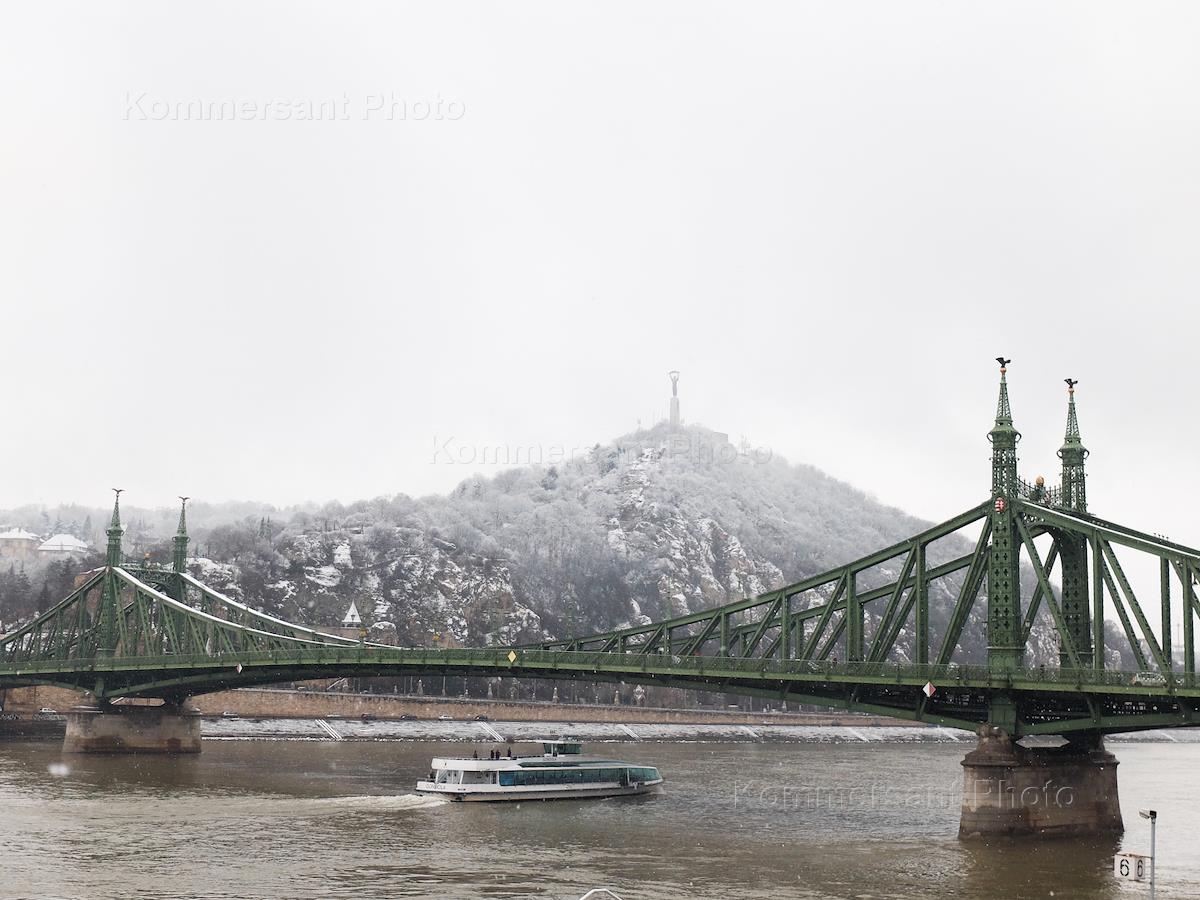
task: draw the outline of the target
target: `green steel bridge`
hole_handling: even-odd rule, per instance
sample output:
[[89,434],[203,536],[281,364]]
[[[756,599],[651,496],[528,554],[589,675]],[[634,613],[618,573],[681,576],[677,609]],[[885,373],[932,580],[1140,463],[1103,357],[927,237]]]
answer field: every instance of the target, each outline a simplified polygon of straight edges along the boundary
[[[1059,486],[1020,479],[1005,362],[1001,359],[999,399],[993,430],[991,492],[984,501],[946,522],[834,569],[752,598],[647,625],[527,646],[462,649],[411,649],[354,640],[281,620],[233,600],[187,574],[186,510],[181,510],[171,565],[133,564],[122,558],[119,491],[109,528],[106,562],[52,608],[0,640],[0,687],[47,683],[87,691],[101,704],[119,697],[154,697],[178,704],[189,696],[243,686],[341,676],[462,675],[644,683],[769,698],[967,728],[991,724],[1013,735],[1123,732],[1200,724],[1200,687],[1194,657],[1200,551],[1098,518],[1086,509],[1085,461],[1071,380]],[[969,665],[961,659],[963,631],[979,603],[986,611],[987,659]],[[1031,666],[1025,662],[1037,621],[1049,621],[1058,646],[1057,665]],[[1117,554],[1140,557],[1136,571],[1156,573],[1157,609],[1143,607]],[[1134,670],[1113,670],[1104,625],[1110,611],[1119,622]],[[931,591],[954,597],[946,622],[931,621]],[[1183,625],[1179,660],[1170,642],[1176,624]]]

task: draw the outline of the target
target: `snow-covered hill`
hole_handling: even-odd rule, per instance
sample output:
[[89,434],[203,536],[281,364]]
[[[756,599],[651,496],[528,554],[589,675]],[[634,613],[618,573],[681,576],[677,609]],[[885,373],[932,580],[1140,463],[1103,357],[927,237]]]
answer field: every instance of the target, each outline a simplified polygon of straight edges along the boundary
[[[336,625],[353,601],[373,635],[405,644],[501,644],[600,631],[692,612],[763,592],[834,567],[915,534],[928,525],[812,468],[731,443],[722,435],[694,425],[673,431],[664,425],[629,435],[553,465],[531,465],[465,480],[448,495],[415,499],[402,495],[263,516],[194,529],[194,574],[254,605],[286,618],[324,626]],[[931,583],[930,602],[935,645],[957,597],[957,577]],[[958,660],[982,660],[986,642],[982,602],[963,629]],[[1056,665],[1057,643],[1043,618],[1032,635],[1030,662]],[[864,588],[897,576],[903,559],[895,559],[861,575]],[[930,550],[934,560],[968,552],[974,535],[963,535]],[[896,646],[897,660],[912,658],[912,633],[906,626]],[[169,559],[167,534],[138,548]],[[883,605],[868,612],[868,640]],[[804,603],[823,602],[815,591]]]

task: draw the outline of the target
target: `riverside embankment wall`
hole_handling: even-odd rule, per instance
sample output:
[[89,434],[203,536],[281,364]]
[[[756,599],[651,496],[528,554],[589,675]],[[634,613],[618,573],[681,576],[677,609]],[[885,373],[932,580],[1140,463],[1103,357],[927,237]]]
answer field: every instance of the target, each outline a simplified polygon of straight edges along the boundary
[[[582,705],[451,698],[378,695],[268,689],[241,689],[195,696],[190,702],[206,716],[219,716],[226,712],[249,718],[318,718],[329,716],[356,718],[367,715],[382,719],[398,719],[405,715],[430,720],[446,714],[456,719],[471,719],[481,715],[500,721],[692,724],[895,725],[910,724],[895,720],[834,713],[815,714],[744,712],[732,710],[647,708],[634,706]],[[60,688],[37,686],[8,690],[5,710],[27,716],[44,707],[62,712],[81,701],[82,694]]]

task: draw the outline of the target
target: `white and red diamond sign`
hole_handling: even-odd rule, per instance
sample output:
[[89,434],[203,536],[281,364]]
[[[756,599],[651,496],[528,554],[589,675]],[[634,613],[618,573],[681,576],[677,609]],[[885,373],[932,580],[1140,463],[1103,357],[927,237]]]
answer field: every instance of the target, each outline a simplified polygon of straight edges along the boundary
[[936,687],[931,682],[927,682],[922,689],[927,698],[931,698],[936,691]]

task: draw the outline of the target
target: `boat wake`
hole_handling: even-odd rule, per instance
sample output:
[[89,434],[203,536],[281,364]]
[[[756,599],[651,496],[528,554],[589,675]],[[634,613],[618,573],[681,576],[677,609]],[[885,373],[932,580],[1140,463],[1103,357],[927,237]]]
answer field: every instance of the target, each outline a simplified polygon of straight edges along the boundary
[[25,812],[41,815],[57,813],[74,819],[85,818],[109,819],[124,818],[150,820],[175,818],[186,808],[189,819],[194,821],[232,818],[244,821],[253,818],[306,818],[371,813],[421,811],[449,804],[449,800],[439,796],[407,793],[396,795],[359,795],[317,798],[266,796],[214,796],[203,798],[184,796],[172,798],[152,797],[89,799],[38,799],[6,806],[6,814],[19,815]]
[[312,802],[316,805],[335,809],[373,811],[399,811],[429,809],[448,804],[450,800],[438,796],[409,793],[405,794],[385,796],[365,795],[324,798]]

